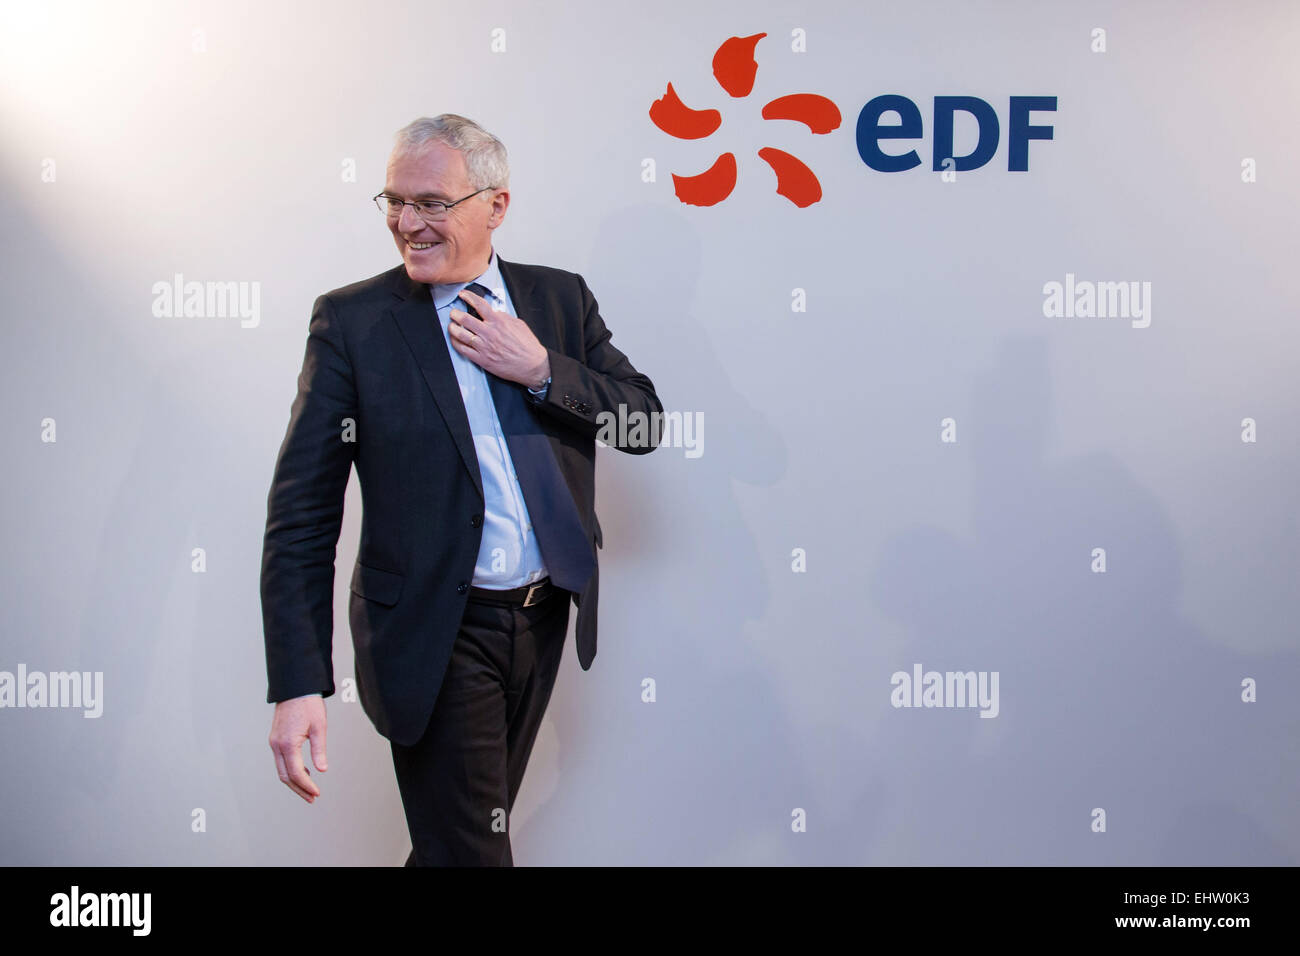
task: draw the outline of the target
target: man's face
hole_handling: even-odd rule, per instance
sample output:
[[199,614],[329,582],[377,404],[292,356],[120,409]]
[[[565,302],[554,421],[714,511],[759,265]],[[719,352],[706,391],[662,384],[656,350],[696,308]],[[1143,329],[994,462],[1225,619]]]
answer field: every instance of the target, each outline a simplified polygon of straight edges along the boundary
[[[447,284],[467,281],[481,275],[491,258],[491,231],[503,221],[509,199],[508,190],[490,190],[450,208],[445,220],[427,223],[409,206],[403,206],[400,218],[387,220],[411,280],[422,283]],[[414,150],[395,150],[388,164],[384,194],[406,200],[431,199],[452,202],[473,193],[462,152],[440,143],[430,142]]]

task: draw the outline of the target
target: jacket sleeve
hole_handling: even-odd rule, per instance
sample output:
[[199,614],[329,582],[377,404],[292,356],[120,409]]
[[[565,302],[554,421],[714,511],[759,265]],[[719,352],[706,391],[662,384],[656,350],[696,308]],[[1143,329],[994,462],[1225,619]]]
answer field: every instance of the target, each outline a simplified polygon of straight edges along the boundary
[[[581,276],[577,276],[585,351],[584,360],[548,348],[552,381],[544,398],[532,400],[536,407],[582,433],[631,454],[646,454],[658,446],[659,427],[651,428],[649,422],[664,411],[651,379],[637,370],[622,352],[610,343],[612,335],[601,318],[596,300]],[[620,414],[629,422],[646,421],[643,429],[618,428]],[[618,444],[619,434],[625,435],[625,444]],[[645,436],[645,440],[635,440],[637,435]]]
[[331,300],[322,294],[314,304],[301,372],[287,430],[280,448],[268,497],[260,586],[268,677],[268,703],[315,693],[328,697],[334,693],[332,654],[334,564],[344,507],[344,497],[356,446],[354,439],[357,405],[353,375],[337,314]]

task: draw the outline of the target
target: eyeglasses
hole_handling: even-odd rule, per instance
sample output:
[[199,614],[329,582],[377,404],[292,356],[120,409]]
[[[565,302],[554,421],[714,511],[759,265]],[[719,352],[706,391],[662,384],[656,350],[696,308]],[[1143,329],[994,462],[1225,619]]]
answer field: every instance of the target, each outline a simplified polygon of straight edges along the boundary
[[407,201],[381,193],[372,198],[376,207],[390,219],[399,219],[404,205],[414,206],[416,214],[427,222],[434,222],[446,219],[449,210],[458,204],[483,192],[497,187],[486,187],[452,202],[430,200]]

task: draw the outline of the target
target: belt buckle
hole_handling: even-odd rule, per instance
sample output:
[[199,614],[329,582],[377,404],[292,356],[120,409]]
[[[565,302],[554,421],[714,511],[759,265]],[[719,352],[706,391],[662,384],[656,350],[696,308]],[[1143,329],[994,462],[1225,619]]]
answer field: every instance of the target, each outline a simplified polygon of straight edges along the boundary
[[543,582],[536,582],[530,586],[523,603],[521,607],[528,607],[540,602],[540,599],[534,602],[534,594],[543,587]]

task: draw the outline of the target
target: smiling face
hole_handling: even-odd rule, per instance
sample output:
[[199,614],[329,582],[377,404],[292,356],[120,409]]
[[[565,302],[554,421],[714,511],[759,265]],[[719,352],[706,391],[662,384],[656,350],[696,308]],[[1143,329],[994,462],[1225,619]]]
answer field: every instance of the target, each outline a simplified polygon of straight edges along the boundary
[[[509,200],[508,190],[487,190],[452,207],[443,221],[427,223],[409,206],[403,206],[400,218],[387,220],[411,280],[422,283],[447,284],[469,281],[483,272],[492,257],[491,232],[503,221]],[[440,142],[429,142],[413,150],[397,150],[389,159],[384,194],[406,200],[431,199],[452,202],[473,193],[463,153]]]

